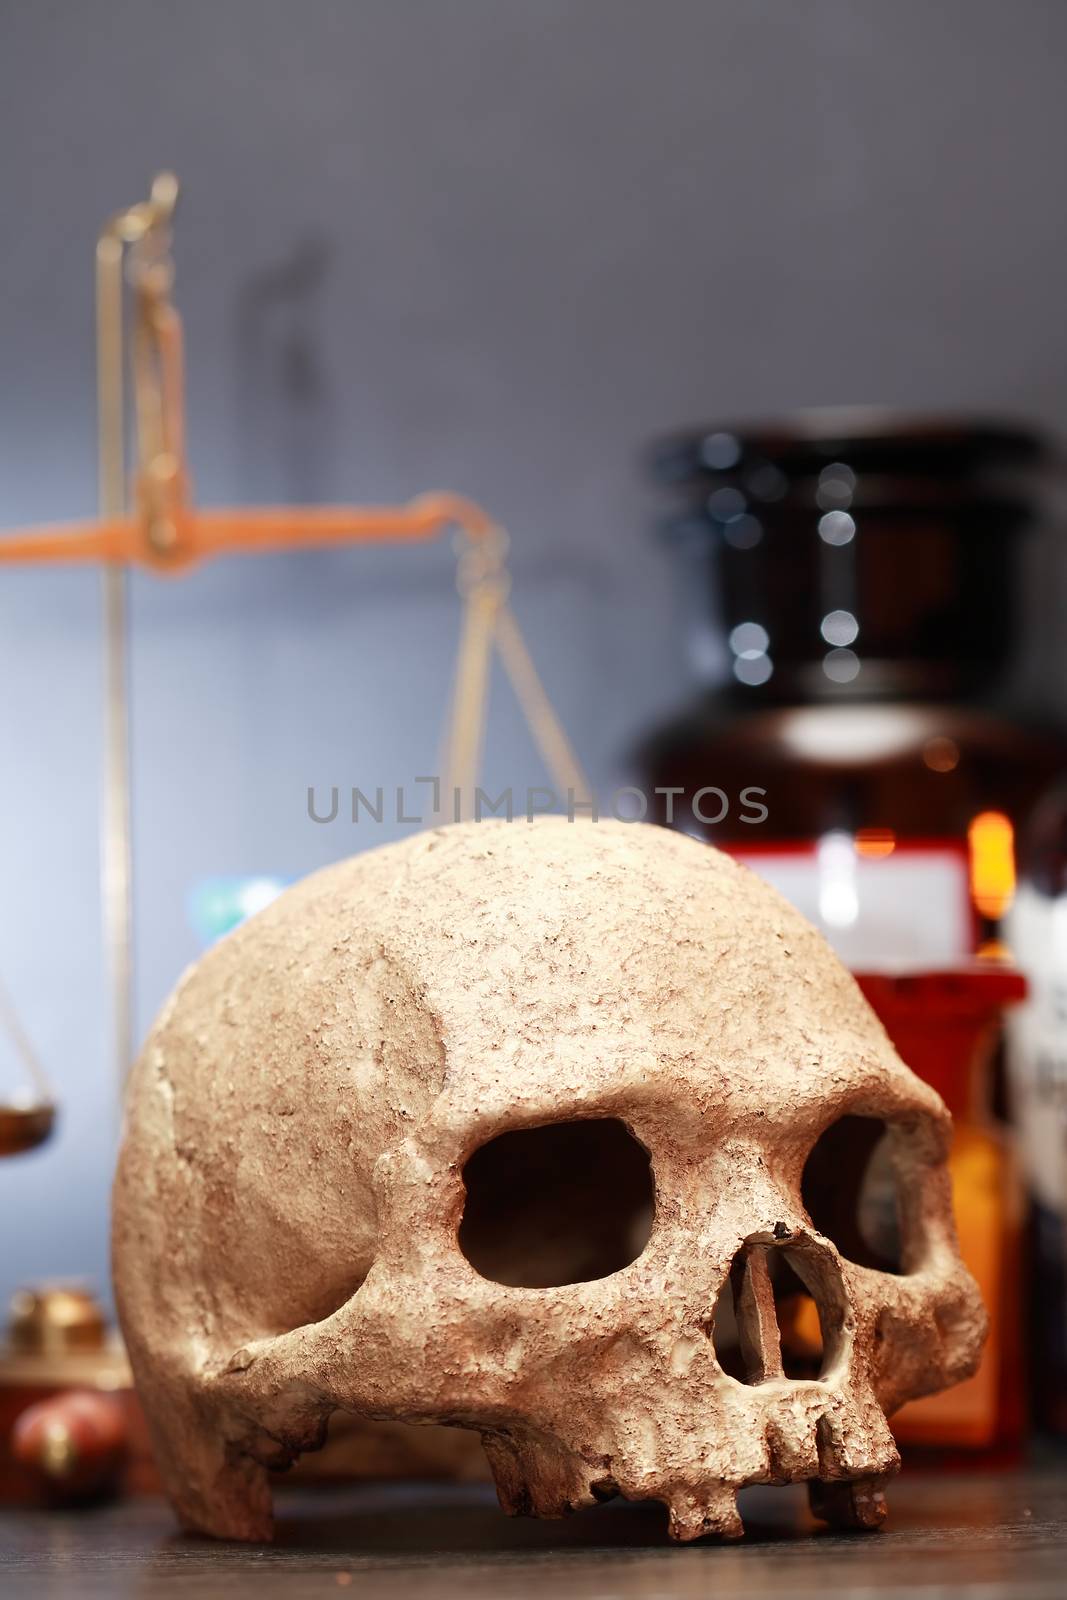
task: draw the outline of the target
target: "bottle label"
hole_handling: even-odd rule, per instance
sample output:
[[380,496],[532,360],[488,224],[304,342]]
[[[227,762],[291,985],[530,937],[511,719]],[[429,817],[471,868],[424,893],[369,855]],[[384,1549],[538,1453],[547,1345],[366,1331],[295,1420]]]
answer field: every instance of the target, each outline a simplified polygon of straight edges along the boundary
[[867,834],[829,833],[810,843],[731,848],[731,853],[767,880],[820,929],[845,963],[856,970],[919,969],[957,964],[973,955],[975,938],[965,846],[954,841],[898,842],[889,831],[873,832]]
[[1019,1129],[1023,1166],[1031,1193],[1045,1210],[1067,1219],[1067,895],[1049,898],[1025,883],[1019,889],[1006,923],[1008,942],[1029,983],[1029,999],[1008,1014],[1009,1067],[1014,1118]]

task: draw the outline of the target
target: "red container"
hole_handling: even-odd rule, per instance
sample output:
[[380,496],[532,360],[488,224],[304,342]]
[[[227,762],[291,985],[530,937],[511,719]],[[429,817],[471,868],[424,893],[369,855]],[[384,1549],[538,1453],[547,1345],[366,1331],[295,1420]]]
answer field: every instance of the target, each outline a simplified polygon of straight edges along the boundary
[[1020,1444],[1025,1424],[1022,1318],[1023,1192],[1010,1132],[993,1114],[994,1083],[1005,1007],[1025,998],[1026,978],[1010,968],[977,963],[964,969],[903,974],[859,973],[857,979],[905,1062],[941,1094],[955,1120],[950,1165],[961,1254],[980,1287],[990,1318],[990,1334],[979,1369],[973,1377],[947,1391],[906,1405],[893,1419],[893,1430],[900,1444],[952,1451],[1004,1451]]

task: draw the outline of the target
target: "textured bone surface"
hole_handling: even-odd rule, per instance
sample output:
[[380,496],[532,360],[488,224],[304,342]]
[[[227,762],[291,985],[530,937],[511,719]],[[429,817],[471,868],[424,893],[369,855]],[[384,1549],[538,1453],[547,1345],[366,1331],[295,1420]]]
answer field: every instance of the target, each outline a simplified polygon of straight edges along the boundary
[[[222,941],[185,974],[152,1030],[132,1077],[114,1199],[114,1266],[121,1321],[167,1489],[185,1525],[226,1537],[268,1539],[272,1524],[268,1470],[321,1443],[332,1412],[479,1431],[506,1510],[554,1517],[616,1493],[665,1503],[675,1538],[741,1534],[735,1492],[745,1484],[808,1481],[819,1516],[868,1527],[884,1514],[883,1484],[899,1465],[886,1414],[973,1371],[984,1335],[985,1312],[958,1255],[945,1160],[950,1126],[943,1103],[902,1064],[853,981],[817,932],[758,877],[714,849],[658,827],[548,819],[460,825],[414,836],[316,873]],[[886,1271],[819,1230],[801,1195],[806,1160],[822,1134],[845,1117],[877,1119],[895,1196],[901,1260]],[[821,1326],[821,1353],[811,1370],[791,1371],[779,1288],[784,1276],[809,1295]],[[548,1151],[555,1212],[531,1177],[528,1149]]]

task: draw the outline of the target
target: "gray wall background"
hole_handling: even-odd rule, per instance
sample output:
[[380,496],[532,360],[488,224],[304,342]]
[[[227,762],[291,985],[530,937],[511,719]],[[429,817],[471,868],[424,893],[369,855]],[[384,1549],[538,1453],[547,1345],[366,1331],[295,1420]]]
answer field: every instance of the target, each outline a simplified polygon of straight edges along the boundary
[[[204,501],[396,500],[437,485],[475,495],[512,529],[518,610],[552,692],[596,780],[608,783],[629,735],[684,692],[669,569],[647,535],[650,506],[636,463],[646,437],[676,423],[851,401],[1018,412],[1067,432],[1063,347],[1067,6],[1051,0],[182,0],[1,0],[0,26],[0,527],[91,514],[95,500],[91,250],[100,219],[143,193],[152,170],[171,164],[183,178],[177,285],[188,328],[191,451]],[[388,835],[306,820],[306,785],[399,783],[432,766],[457,622],[450,556],[445,547],[226,561],[179,582],[137,579],[133,599],[139,1029],[197,948],[184,908],[189,884],[212,872],[296,874]],[[98,580],[90,571],[0,572],[0,969],[62,1093],[65,1120],[51,1147],[0,1168],[0,1292],[50,1273],[106,1278],[105,1212],[118,1115],[107,1053],[97,869],[101,675]],[[539,767],[498,684],[488,774],[494,782],[538,782]],[[1048,651],[1063,598],[1038,556],[1030,627]]]

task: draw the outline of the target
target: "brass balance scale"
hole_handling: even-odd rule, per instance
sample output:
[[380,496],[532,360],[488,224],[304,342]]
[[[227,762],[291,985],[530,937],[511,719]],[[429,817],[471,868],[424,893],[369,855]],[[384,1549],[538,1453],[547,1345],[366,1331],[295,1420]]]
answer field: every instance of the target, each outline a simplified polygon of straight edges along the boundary
[[[102,566],[105,655],[105,786],[101,834],[103,928],[108,957],[115,1074],[120,1095],[131,1063],[133,1046],[130,779],[127,636],[127,575],[133,562],[160,576],[179,575],[213,556],[380,542],[423,541],[454,531],[463,617],[442,755],[440,821],[471,816],[482,753],[492,654],[496,649],[557,793],[587,800],[590,787],[541,683],[509,604],[506,533],[479,505],[453,494],[431,493],[402,506],[205,509],[194,506],[185,451],[182,325],[173,301],[172,226],[179,184],[165,172],[154,179],[149,197],[109,219],[96,242],[96,283],[99,518],[91,522],[0,535],[0,563],[90,563]],[[4,1489],[5,1394],[53,1395],[72,1383],[113,1390],[130,1383],[124,1359],[87,1292],[60,1286],[20,1292],[13,1305],[7,1352],[0,1346],[0,1495]],[[18,1156],[47,1142],[57,1122],[57,1099],[6,990],[0,983],[0,1023],[22,1068],[23,1084],[0,1092],[0,1157]],[[76,1463],[79,1429],[57,1399],[43,1403],[61,1409],[22,1436],[31,1440],[25,1462],[61,1481]],[[131,397],[135,453],[127,460],[127,390]]]

